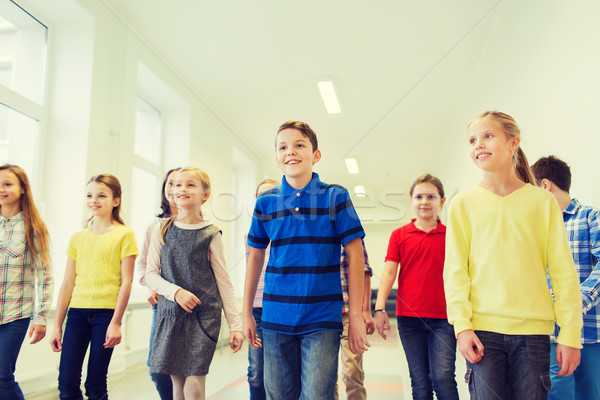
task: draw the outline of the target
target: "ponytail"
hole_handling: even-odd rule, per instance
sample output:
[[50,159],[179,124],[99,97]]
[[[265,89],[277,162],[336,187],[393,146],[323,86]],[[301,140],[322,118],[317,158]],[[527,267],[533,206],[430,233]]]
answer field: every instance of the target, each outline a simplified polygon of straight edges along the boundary
[[527,159],[521,147],[518,147],[514,154],[513,159],[513,164],[517,177],[524,182],[534,185],[536,184],[531,170]]

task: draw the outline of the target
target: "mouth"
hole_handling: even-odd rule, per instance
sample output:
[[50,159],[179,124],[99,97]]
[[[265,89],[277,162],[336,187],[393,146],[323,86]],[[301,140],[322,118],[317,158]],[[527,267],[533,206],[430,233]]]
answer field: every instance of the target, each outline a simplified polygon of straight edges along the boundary
[[290,160],[285,163],[287,165],[295,165],[301,162],[300,160],[297,160],[293,159],[295,160]]
[[476,154],[476,159],[478,160],[482,160],[491,156],[491,153],[482,153],[484,152]]
[[178,199],[188,199],[191,197],[187,195],[179,195],[175,197]]

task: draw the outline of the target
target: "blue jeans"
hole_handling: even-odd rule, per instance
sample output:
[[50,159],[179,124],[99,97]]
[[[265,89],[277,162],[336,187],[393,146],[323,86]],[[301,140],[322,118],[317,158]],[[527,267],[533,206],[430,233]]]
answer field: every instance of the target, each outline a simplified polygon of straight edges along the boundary
[[28,329],[30,318],[24,318],[0,325],[0,399],[8,399],[23,400],[24,396],[18,384],[14,379],[14,374],[17,358],[22,344]]
[[512,400],[547,399],[547,394],[550,387],[549,367],[550,361],[550,340],[548,335],[508,335],[484,331],[474,331],[484,346],[484,356],[479,362],[472,364],[467,361],[467,369],[465,380],[469,387],[471,399],[508,399]]
[[581,350],[581,359],[580,364],[572,375],[565,377],[555,376],[559,369],[556,359],[556,344],[552,342],[551,349],[551,359],[550,370],[552,386],[548,396],[549,400],[573,400],[600,399],[600,343],[588,344],[584,344]]
[[[249,363],[248,372],[248,380],[250,392],[250,400],[266,400],[266,395],[263,379],[264,360],[263,349],[262,347],[258,349],[248,345],[248,359]],[[262,308],[253,308],[252,313],[256,323],[256,335],[262,340],[263,337],[261,328]]]
[[[161,399],[162,400],[173,400],[173,390],[172,381],[170,375],[149,372],[151,379],[154,383]],[[152,342],[155,330],[157,307],[156,303],[152,308],[152,321],[150,335],[150,339],[148,356],[147,365],[150,366],[150,359],[152,348]]]
[[337,377],[338,355],[340,340],[340,331],[319,330],[299,335],[291,335],[267,331],[263,331],[264,361],[264,382],[268,400],[333,400]]
[[107,349],[103,347],[108,326],[114,313],[114,309],[89,309],[71,308],[68,312],[66,326],[62,341],[63,345],[60,361],[58,382],[59,382],[60,399],[79,400],[83,398],[80,390],[82,366],[88,346],[90,347],[86,379],[85,383],[86,395],[89,400],[108,399],[107,386],[107,372],[113,349]]
[[409,368],[412,388],[412,395],[414,400],[432,400],[434,391],[438,400],[458,400],[458,392],[455,377],[456,349],[456,341],[453,328],[446,319],[397,316],[399,334],[407,360]]

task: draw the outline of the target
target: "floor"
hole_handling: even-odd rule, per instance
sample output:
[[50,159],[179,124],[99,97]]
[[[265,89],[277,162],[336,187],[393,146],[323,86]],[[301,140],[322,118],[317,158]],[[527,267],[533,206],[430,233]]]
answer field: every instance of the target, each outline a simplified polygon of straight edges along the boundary
[[[367,390],[368,400],[411,399],[410,383],[407,364],[399,340],[396,327],[392,326],[392,332],[385,341],[377,335],[369,336],[371,347],[364,357],[364,365],[366,373],[365,384]],[[216,352],[207,381],[207,400],[240,400],[249,398],[249,394],[246,379],[247,358],[245,348],[235,355],[227,348],[221,348]],[[160,400],[148,375],[148,371],[144,361],[124,373],[109,377],[110,393],[110,400],[133,400],[137,399],[152,400]],[[460,398],[465,399],[469,398],[467,389],[463,379],[465,369],[462,357],[458,354],[456,372]],[[339,382],[340,386],[340,400],[346,400],[343,383]],[[390,318],[390,323],[395,323],[394,319]]]

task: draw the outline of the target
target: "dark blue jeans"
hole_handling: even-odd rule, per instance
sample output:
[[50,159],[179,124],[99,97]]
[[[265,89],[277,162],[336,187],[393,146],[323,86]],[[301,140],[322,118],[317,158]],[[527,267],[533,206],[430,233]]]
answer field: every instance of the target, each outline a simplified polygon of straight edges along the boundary
[[320,330],[298,335],[289,335],[263,330],[264,346],[264,382],[268,400],[333,400],[337,377],[338,355],[341,332],[337,331]]
[[438,400],[459,400],[455,377],[456,343],[453,328],[445,319],[397,316],[399,334],[407,360],[410,374],[413,400],[432,400],[434,391]]
[[14,379],[14,375],[17,358],[22,344],[28,329],[30,318],[24,318],[0,325],[0,399],[8,399],[21,400],[25,398],[18,384]]
[[[155,385],[161,399],[162,400],[173,400],[173,390],[172,381],[170,375],[149,372],[150,376]],[[152,348],[152,342],[155,330],[156,317],[157,309],[157,304],[152,307],[152,321],[150,335],[149,351],[148,356],[147,365],[150,366],[150,359]]]
[[[248,372],[248,380],[250,392],[250,400],[266,400],[266,394],[263,381],[264,359],[263,348],[255,348],[249,345],[248,348],[248,359],[249,363]],[[253,308],[252,313],[256,323],[256,335],[262,340],[263,336],[261,326],[262,308]]]
[[550,340],[548,335],[508,335],[484,331],[474,331],[484,346],[484,356],[479,362],[472,364],[467,361],[467,369],[465,380],[469,387],[471,399],[500,399],[521,400],[546,399],[550,385],[549,367],[550,363]]
[[83,399],[80,388],[82,367],[86,352],[89,344],[90,349],[85,387],[88,400],[108,400],[107,385],[107,372],[113,349],[105,349],[103,345],[105,341],[106,331],[114,313],[114,309],[85,309],[71,308],[68,312],[66,326],[62,341],[63,345],[60,361],[58,382],[59,382],[60,399],[69,400],[78,400]]

